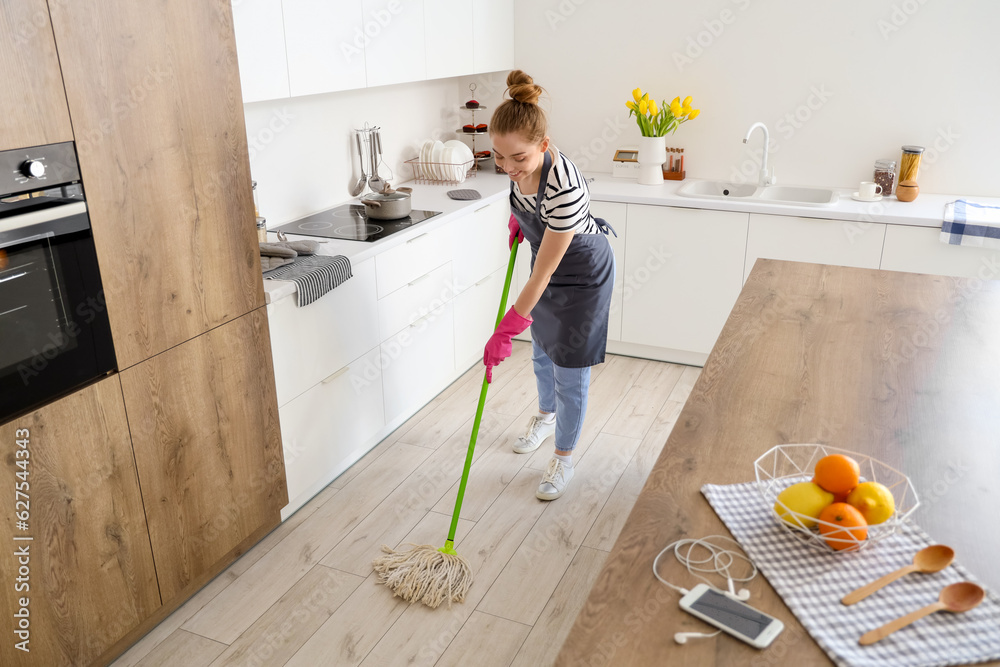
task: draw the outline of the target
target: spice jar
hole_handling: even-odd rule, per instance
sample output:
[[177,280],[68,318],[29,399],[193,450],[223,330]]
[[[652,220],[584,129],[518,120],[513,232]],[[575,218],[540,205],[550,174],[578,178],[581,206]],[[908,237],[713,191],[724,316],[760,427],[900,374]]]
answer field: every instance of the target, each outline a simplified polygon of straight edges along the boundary
[[896,161],[888,159],[875,160],[874,169],[873,181],[881,187],[882,196],[889,196],[893,191],[896,172]]
[[266,219],[263,217],[256,217],[256,225],[258,240],[261,243],[267,243],[267,236]]
[[899,171],[899,182],[909,180],[916,181],[919,166],[924,147],[911,145],[903,145]]
[[252,189],[253,199],[254,205],[255,217],[260,217],[259,208],[257,188],[257,181],[253,179],[252,184]]

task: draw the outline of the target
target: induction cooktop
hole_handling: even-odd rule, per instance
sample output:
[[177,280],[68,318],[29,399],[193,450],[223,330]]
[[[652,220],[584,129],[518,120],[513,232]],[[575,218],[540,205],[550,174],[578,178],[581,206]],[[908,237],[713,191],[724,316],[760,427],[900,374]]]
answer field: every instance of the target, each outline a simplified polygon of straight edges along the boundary
[[403,231],[418,223],[440,214],[436,211],[412,210],[408,217],[395,220],[381,220],[371,219],[366,216],[364,205],[346,204],[320,212],[270,230],[292,234],[364,242],[374,242],[397,232]]

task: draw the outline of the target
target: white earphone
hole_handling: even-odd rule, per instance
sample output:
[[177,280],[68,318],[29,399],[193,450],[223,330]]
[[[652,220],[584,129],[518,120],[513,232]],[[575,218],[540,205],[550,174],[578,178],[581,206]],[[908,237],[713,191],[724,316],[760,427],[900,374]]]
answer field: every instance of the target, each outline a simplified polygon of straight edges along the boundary
[[[757,566],[745,555],[722,547],[709,541],[714,538],[726,540],[740,547],[736,541],[725,536],[713,535],[702,538],[678,540],[666,546],[656,557],[653,564],[653,573],[659,581],[685,595],[690,591],[669,582],[658,573],[658,561],[663,554],[672,549],[677,560],[686,567],[689,572],[712,587],[712,583],[697,572],[713,573],[725,576],[727,580],[728,595],[741,601],[750,599],[750,592],[745,587],[736,592],[734,581],[749,582],[757,575]],[[742,559],[750,565],[751,571],[747,576],[734,578],[729,570],[736,558]],[[677,644],[684,644],[690,638],[705,638],[717,636],[720,631],[712,633],[684,632],[675,633],[674,639]],[[704,558],[698,559],[692,557],[692,551],[699,547],[706,549],[709,555]],[[683,547],[687,547],[686,551],[680,552]]]

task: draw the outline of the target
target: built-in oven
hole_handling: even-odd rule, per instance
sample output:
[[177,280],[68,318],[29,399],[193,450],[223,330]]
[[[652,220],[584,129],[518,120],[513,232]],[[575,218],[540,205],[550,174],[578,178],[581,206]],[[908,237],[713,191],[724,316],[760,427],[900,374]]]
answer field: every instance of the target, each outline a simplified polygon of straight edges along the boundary
[[84,191],[73,142],[0,152],[0,423],[40,406],[116,370],[116,358]]

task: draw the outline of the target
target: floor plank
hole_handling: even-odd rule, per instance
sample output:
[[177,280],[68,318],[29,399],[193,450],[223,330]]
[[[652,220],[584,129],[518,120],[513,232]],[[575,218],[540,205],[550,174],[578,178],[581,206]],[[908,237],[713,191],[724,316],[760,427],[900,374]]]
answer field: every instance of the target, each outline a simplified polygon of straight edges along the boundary
[[583,606],[607,556],[604,551],[581,547],[542,612],[510,667],[538,667],[542,665],[552,665],[580,610]]
[[389,453],[379,458],[289,535],[281,544],[274,548],[183,626],[187,630],[230,644],[251,625],[334,547],[355,526],[362,520],[417,466],[433,452],[427,449],[397,443]]
[[411,605],[403,612],[361,664],[365,667],[381,667],[399,664],[434,665],[451,643],[542,512],[544,504],[533,496],[537,481],[535,474],[525,471],[515,477],[503,495],[475,525],[456,549],[469,561],[475,578],[465,603],[431,609],[423,605]]
[[689,366],[685,366],[681,377],[668,397],[668,400],[684,403],[690,394],[694,385],[703,370],[699,367]]
[[568,567],[639,445],[639,440],[601,433],[597,438],[586,459],[575,465],[575,475],[563,497],[547,504],[544,512],[527,536],[477,609],[481,611],[522,623],[533,625]]
[[[336,611],[288,661],[287,667],[321,667],[326,666],[347,667],[360,664],[388,629],[410,605],[397,597],[379,583],[375,574],[371,573]],[[443,544],[450,524],[450,517],[436,513],[430,513],[395,547],[402,551],[410,544]],[[464,556],[464,540],[473,527],[472,522],[460,520],[457,532],[456,550]]]
[[633,438],[643,439],[669,395],[682,376],[685,367],[679,365],[655,363],[646,365],[615,411],[602,428],[602,432]]
[[435,667],[465,667],[473,663],[476,667],[508,667],[531,629],[529,626],[486,614],[477,611],[471,615],[448,648],[437,663]]
[[365,579],[320,565],[316,565],[273,605],[212,663],[210,667],[265,667],[271,665],[283,665],[329,618]]
[[225,650],[226,645],[186,631],[178,629],[138,663],[138,667],[172,667],[178,665],[185,665],[185,667],[203,667],[209,665],[215,657]]

